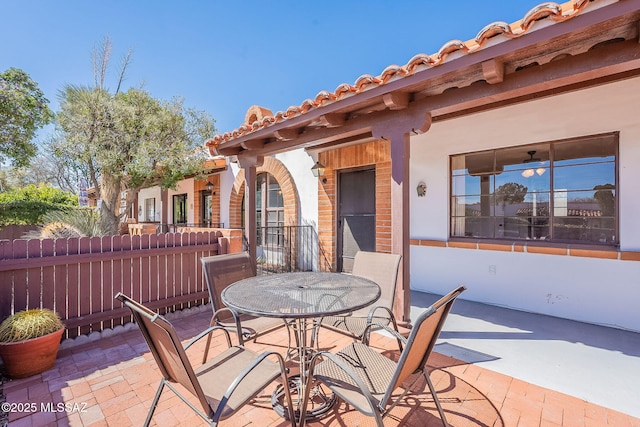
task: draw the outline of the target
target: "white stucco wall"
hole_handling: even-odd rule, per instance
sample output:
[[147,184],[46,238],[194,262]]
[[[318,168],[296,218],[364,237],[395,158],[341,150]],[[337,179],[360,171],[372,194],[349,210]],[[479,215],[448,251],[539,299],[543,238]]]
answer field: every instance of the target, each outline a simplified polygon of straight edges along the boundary
[[[637,111],[640,106],[640,77],[594,88],[534,101],[433,124],[429,132],[411,138],[411,155],[410,188],[414,189],[423,180],[428,186],[426,197],[418,198],[415,191],[411,192],[411,218],[410,233],[412,239],[448,240],[449,232],[449,155],[500,147],[507,147],[615,131],[620,131],[619,164],[620,250],[640,251],[640,201],[637,184],[640,180],[640,122]],[[637,303],[640,299],[640,262],[493,251],[411,246],[411,284],[413,289],[444,293],[460,283],[469,288],[465,298],[518,309],[640,331]]]
[[187,195],[187,223],[191,224],[195,223],[194,208],[194,178],[190,178],[178,182],[175,190],[169,189],[168,192],[167,203],[169,204],[167,213],[168,213],[167,217],[168,223],[173,223],[173,196],[186,193]]
[[302,149],[298,149],[289,152],[276,155],[275,157],[283,163],[291,174],[295,183],[298,193],[300,205],[300,225],[317,225],[318,211],[317,195],[318,193],[318,179],[313,176],[311,169],[315,163],[311,156]]
[[[146,188],[140,190],[138,194],[137,206],[135,207],[138,211],[138,218],[139,222],[151,222],[155,221],[157,222],[161,221],[161,211],[162,213],[161,204],[161,189],[159,185],[155,187]],[[155,218],[146,218],[145,207],[145,199],[155,198]]]
[[237,174],[239,169],[236,163],[230,163],[227,169],[220,173],[220,222],[224,223],[225,228],[230,226],[230,209],[229,202],[236,174]]

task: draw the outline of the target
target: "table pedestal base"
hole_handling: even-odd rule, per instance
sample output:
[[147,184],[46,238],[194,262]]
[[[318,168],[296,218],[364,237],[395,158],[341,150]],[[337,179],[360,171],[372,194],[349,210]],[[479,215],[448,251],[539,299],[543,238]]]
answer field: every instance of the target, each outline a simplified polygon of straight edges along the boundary
[[[316,384],[312,386],[311,390],[305,418],[308,422],[320,419],[327,415],[331,410],[337,399],[333,393],[327,390],[320,384]],[[299,375],[294,375],[289,378],[289,386],[294,404],[296,408],[294,411],[295,418],[299,419],[303,403],[302,401],[304,392],[304,384],[301,383]],[[278,385],[272,395],[271,403],[277,414],[286,419],[289,419],[289,412],[286,408],[285,403],[285,393],[282,385]]]

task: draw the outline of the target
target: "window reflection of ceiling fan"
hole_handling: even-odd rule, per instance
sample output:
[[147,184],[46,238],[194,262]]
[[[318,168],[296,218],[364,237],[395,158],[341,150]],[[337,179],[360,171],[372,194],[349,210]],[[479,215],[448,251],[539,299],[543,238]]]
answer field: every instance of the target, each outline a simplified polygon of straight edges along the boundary
[[[536,172],[538,176],[542,176],[545,173],[546,169],[541,167],[540,167],[535,170],[533,169],[527,169],[522,172],[522,176],[526,178],[528,178],[532,177]],[[535,158],[533,157],[537,151],[533,150],[532,151],[528,151],[527,153],[530,157],[530,158],[523,160],[523,163],[527,164],[530,163],[539,162],[543,161],[539,158]]]
[[525,159],[522,163],[529,163],[536,162],[540,162],[543,161],[539,158],[535,158],[533,157],[537,151],[533,150],[532,151],[528,151],[527,153],[530,157],[529,159]]

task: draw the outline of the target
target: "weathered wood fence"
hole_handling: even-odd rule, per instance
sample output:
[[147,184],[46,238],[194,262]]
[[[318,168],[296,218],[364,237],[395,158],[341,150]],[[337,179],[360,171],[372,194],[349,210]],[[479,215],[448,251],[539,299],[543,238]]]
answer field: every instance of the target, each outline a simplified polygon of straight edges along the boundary
[[52,309],[59,313],[67,328],[67,338],[112,327],[130,321],[129,311],[113,298],[116,293],[122,292],[162,313],[202,304],[208,302],[208,291],[203,279],[200,257],[226,252],[227,243],[219,242],[219,232],[194,232],[178,234],[166,234],[130,235],[87,238],[0,241],[0,321],[22,309],[43,307]]

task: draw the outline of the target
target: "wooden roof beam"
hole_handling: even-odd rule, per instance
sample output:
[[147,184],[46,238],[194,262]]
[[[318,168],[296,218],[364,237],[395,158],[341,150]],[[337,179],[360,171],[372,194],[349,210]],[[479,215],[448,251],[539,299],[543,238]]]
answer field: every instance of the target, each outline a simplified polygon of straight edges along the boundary
[[274,134],[275,138],[276,138],[281,141],[286,141],[294,139],[300,134],[300,129],[294,128],[285,128],[275,131]]
[[319,117],[319,120],[322,126],[327,127],[336,127],[343,126],[346,121],[346,114],[338,113],[328,113],[330,114],[325,114]]
[[265,142],[267,142],[263,139],[258,139],[260,140],[248,140],[244,141],[241,143],[241,147],[246,150],[258,150],[264,148]]
[[383,94],[383,101],[386,106],[391,110],[398,110],[407,108],[409,106],[410,98],[410,94],[407,92],[394,92],[390,93]]
[[492,84],[500,83],[504,81],[505,67],[503,62],[493,59],[482,63],[482,72],[485,79],[487,83]]

